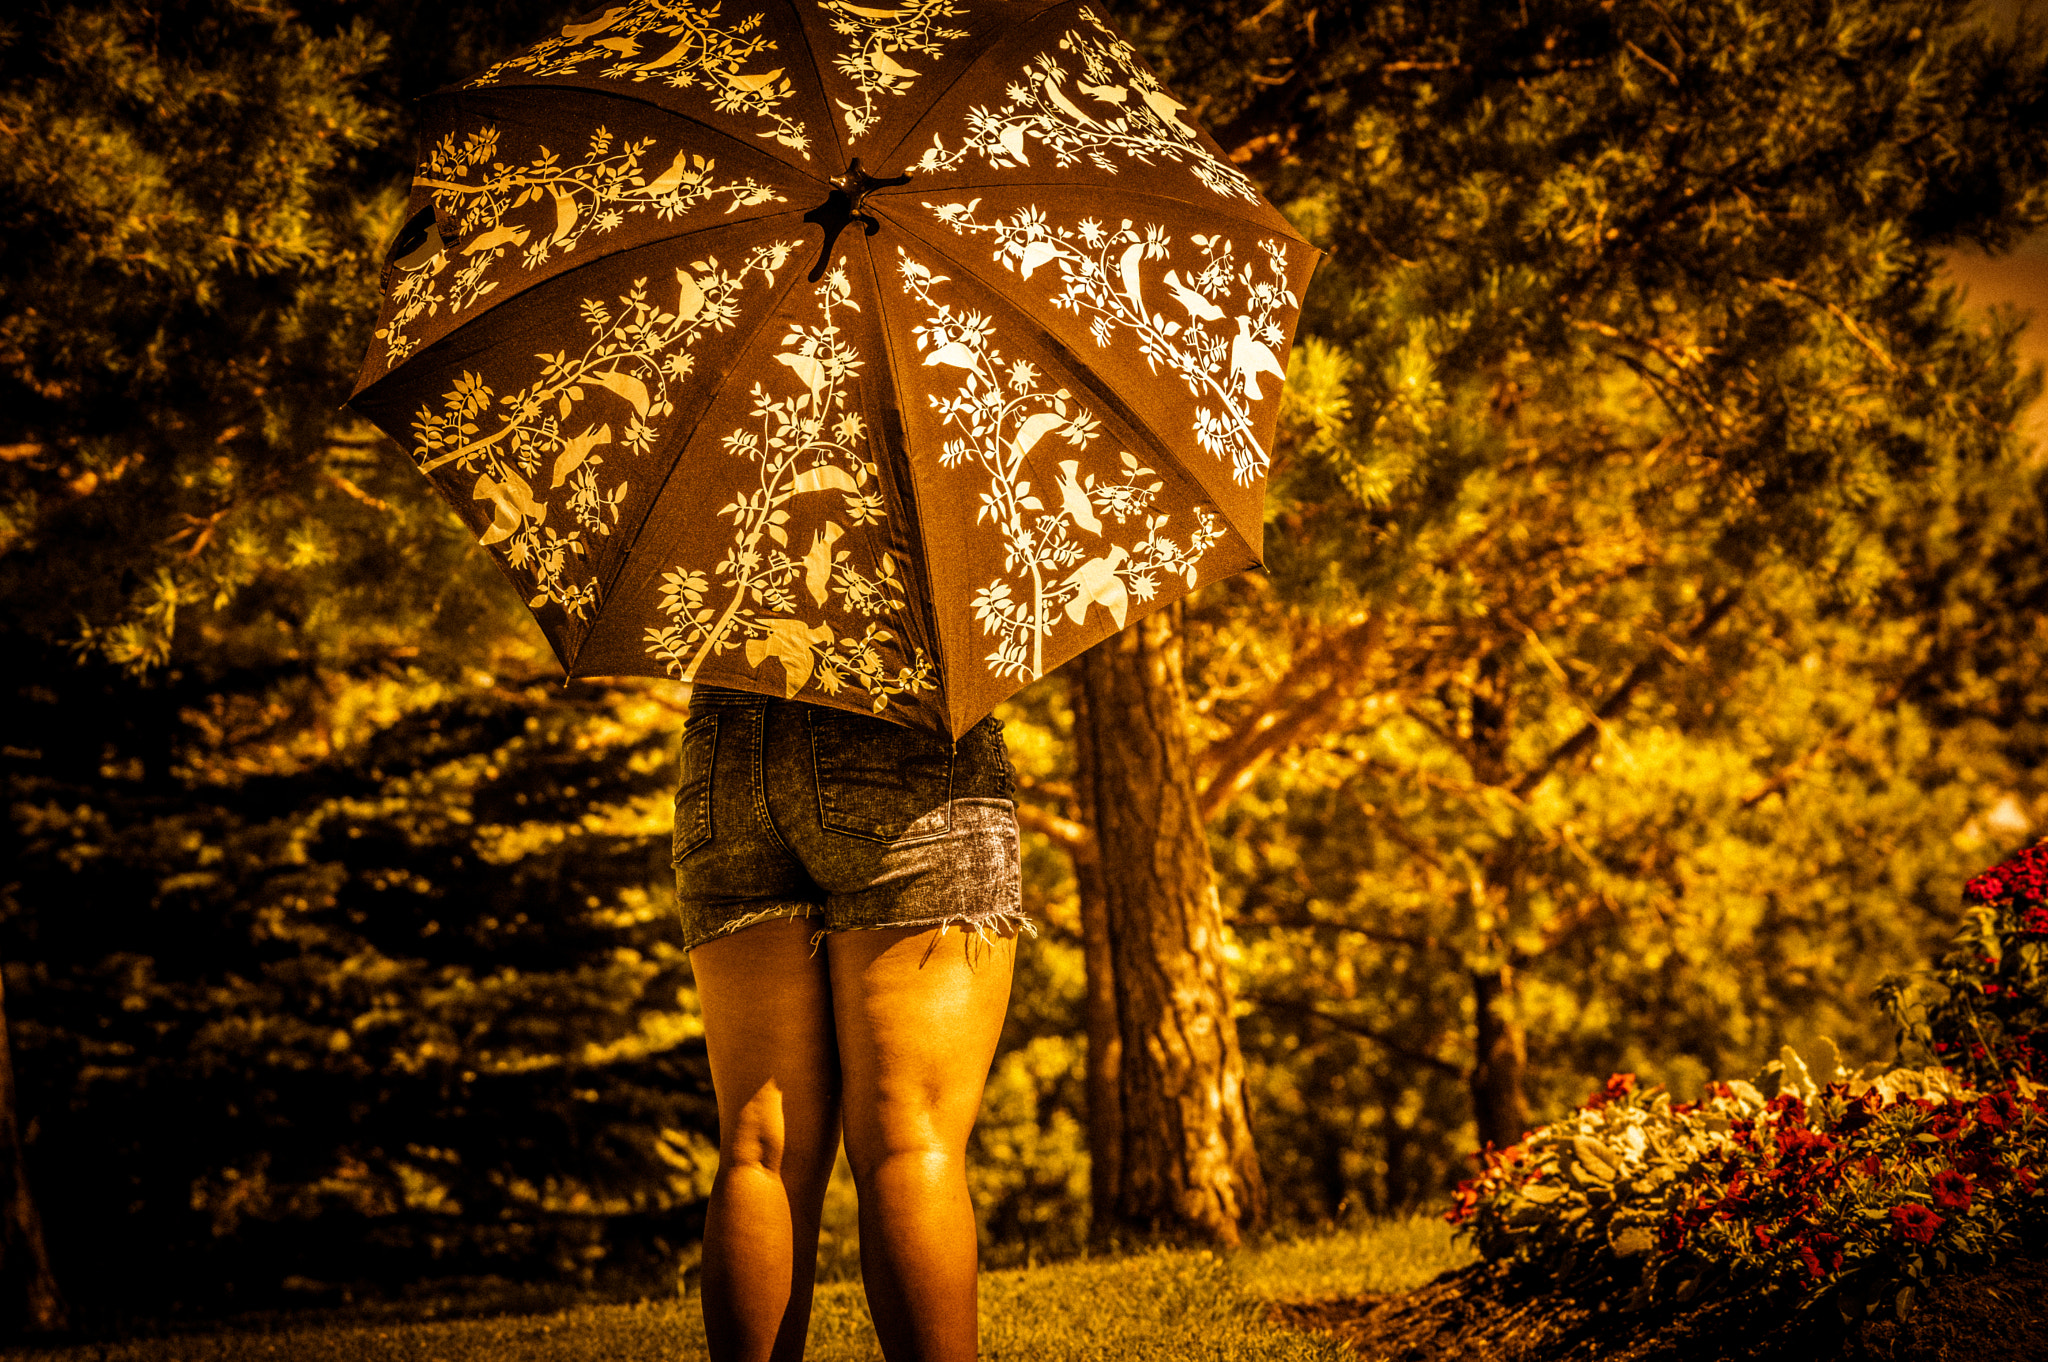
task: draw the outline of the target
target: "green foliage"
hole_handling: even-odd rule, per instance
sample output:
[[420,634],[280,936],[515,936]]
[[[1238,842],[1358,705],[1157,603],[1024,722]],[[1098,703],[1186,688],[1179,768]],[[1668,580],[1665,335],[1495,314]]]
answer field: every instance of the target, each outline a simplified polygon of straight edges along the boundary
[[462,61],[526,33],[552,6],[521,4],[436,14],[432,41],[404,42],[421,17],[402,5],[283,5],[193,0],[145,9],[110,3],[68,5],[0,34],[0,233],[8,242],[0,298],[0,589],[10,602],[8,631],[74,645],[135,670],[283,652],[344,662],[437,637],[471,652],[515,617],[476,591],[482,560],[411,473],[338,413],[375,314],[377,254],[402,208],[403,101],[460,73]]
[[2040,148],[1972,147],[1952,130],[2038,120],[2047,85],[2039,39],[1991,38],[1954,3],[1753,7],[1711,0],[1674,6],[1572,3],[1223,10],[1140,7],[1169,72],[1207,95],[1206,113],[1331,256],[1312,289],[1270,497],[1269,575],[1211,591],[1190,613],[1212,779],[1229,783],[1212,842],[1236,932],[1262,1150],[1282,1213],[1311,1220],[1353,1203],[1385,1211],[1448,1184],[1457,1155],[1487,1141],[1504,1146],[1614,1068],[1661,1070],[1690,1096],[1711,1073],[1751,1071],[1787,1041],[1830,1032],[1861,1059],[1879,1052],[1888,1027],[1863,1001],[1882,974],[1924,957],[1944,929],[1940,886],[2041,818],[2043,474],[2014,437],[2014,418],[2039,387],[2013,360],[2013,319],[1972,319],[1941,281],[1941,253],[1963,239],[2002,245],[2043,220]]
[[[1944,931],[1940,886],[2045,814],[2043,471],[2014,445],[2013,419],[2036,389],[2013,363],[2014,322],[1971,320],[1940,283],[1940,253],[1959,240],[2001,246],[2043,220],[2043,58],[2036,41],[1987,38],[1956,3],[1672,4],[1193,5],[1142,0],[1120,7],[1176,86],[1326,248],[1285,401],[1265,573],[1210,591],[1190,614],[1197,695],[1260,1149],[1281,1218],[1306,1223],[1428,1201],[1484,1137],[1503,1145],[1615,1067],[1667,1072],[1683,1094],[1821,1030],[1863,1056],[1887,1039],[1862,994]],[[425,1272],[579,1273],[690,1233],[710,1123],[686,986],[662,913],[665,690],[539,694],[549,661],[519,602],[401,457],[335,416],[370,326],[374,260],[403,203],[407,99],[481,66],[558,16],[540,0],[484,7],[70,4],[0,38],[0,619],[7,870],[0,928],[35,1176],[66,1265],[133,1245],[121,1282],[198,1300],[205,1282],[360,1281]],[[1070,1252],[1085,1229],[1080,948],[1060,827],[1067,721],[1057,679],[1019,700],[1010,734],[1034,804],[1026,884],[1046,937],[1029,949],[972,1157],[990,1262]],[[1948,993],[1994,1014],[1982,970]]]
[[53,1251],[80,1303],[143,1309],[354,1286],[388,1286],[420,1276],[654,1271],[696,1231],[715,1162],[715,1120],[689,976],[673,932],[666,863],[672,715],[655,695],[620,691],[568,701],[527,689],[437,696],[417,678],[393,679],[368,735],[290,773],[185,782],[167,799],[160,782],[115,776],[94,789],[18,779],[7,839],[8,983],[22,1103]]
[[[1462,1185],[1450,1218],[1465,1228],[1482,1256],[1536,1272],[1565,1290],[1610,1276],[1619,1263],[1644,1257],[1657,1247],[1662,1227],[1691,1201],[1690,1175],[1703,1163],[1720,1160],[1734,1148],[1728,1134],[1735,1120],[1753,1121],[1766,1105],[1758,1090],[1746,1081],[1728,1085],[1701,1104],[1675,1103],[1661,1086],[1639,1087],[1633,1075],[1616,1075],[1572,1116],[1531,1132],[1520,1145],[1490,1156],[1482,1178]],[[1690,1299],[1698,1283],[1680,1285],[1678,1299]]]
[[[2032,1072],[2048,1073],[2048,1065],[2035,1052],[2048,1038],[2048,843],[2036,844],[1972,879],[1965,887],[1966,912],[1950,949],[1937,961],[1926,980],[1897,976],[1885,981],[1878,998],[1899,1026],[1900,1048],[1933,1055],[1946,1066],[1979,1079],[1994,1081],[2016,1063]],[[1929,984],[1940,992],[1929,1000]]]
[[2048,1212],[2048,1091],[2020,1072],[1989,1080],[1981,1090],[1940,1066],[1855,1075],[1836,1067],[1831,1045],[1816,1072],[1789,1046],[1759,1080],[1774,1096],[1747,1082],[1714,1084],[1705,1102],[1674,1104],[1660,1087],[1637,1090],[1633,1075],[1618,1075],[1573,1116],[1532,1133],[1521,1145],[1490,1155],[1481,1178],[1464,1186],[1450,1217],[1466,1227],[1483,1256],[1534,1272],[1554,1290],[1623,1290],[1623,1308],[1645,1309],[1740,1293],[1782,1310],[1833,1303],[1847,1319],[1907,1313],[1916,1292],[1940,1275],[2010,1258],[2038,1239]]

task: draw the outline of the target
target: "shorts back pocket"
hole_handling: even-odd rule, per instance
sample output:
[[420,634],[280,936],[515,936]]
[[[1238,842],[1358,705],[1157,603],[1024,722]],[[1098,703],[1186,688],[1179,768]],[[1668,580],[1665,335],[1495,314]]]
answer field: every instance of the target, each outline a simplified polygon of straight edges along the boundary
[[829,831],[882,843],[893,843],[942,836],[950,831],[954,744],[944,736],[830,708],[813,707],[808,715],[821,825]]
[[713,833],[712,796],[717,744],[718,715],[714,712],[690,717],[684,727],[680,776],[675,802],[672,864],[678,864],[710,841]]

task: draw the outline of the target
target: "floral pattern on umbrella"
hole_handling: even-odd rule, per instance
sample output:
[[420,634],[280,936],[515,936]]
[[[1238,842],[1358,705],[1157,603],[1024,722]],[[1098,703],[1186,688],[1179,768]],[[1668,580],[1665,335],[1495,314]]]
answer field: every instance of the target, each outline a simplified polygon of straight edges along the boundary
[[[1005,104],[996,112],[979,105],[970,111],[967,137],[951,149],[938,134],[915,166],[925,175],[951,170],[976,155],[994,170],[1029,165],[1029,148],[1034,142],[1051,152],[1057,168],[1086,164],[1115,175],[1118,156],[1149,165],[1156,158],[1187,166],[1201,183],[1218,195],[1251,203],[1261,202],[1257,189],[1243,172],[1205,147],[1194,130],[1177,116],[1186,106],[1172,97],[1124,41],[1090,10],[1082,8],[1077,16],[1092,27],[1093,34],[1069,29],[1057,46],[1080,60],[1081,72],[1074,76],[1051,54],[1039,53],[1005,89]],[[1096,111],[1085,110],[1075,97],[1086,98]],[[1071,78],[1074,95],[1066,93]]]
[[849,146],[878,121],[879,96],[906,94],[920,73],[896,60],[903,55],[938,57],[948,43],[968,35],[965,29],[939,27],[940,21],[965,12],[952,0],[915,0],[895,8],[879,9],[852,4],[849,0],[820,0],[820,8],[832,15],[832,31],[852,41],[833,58],[833,66],[855,84],[861,103],[835,100],[845,121]]
[[[1200,255],[1183,279],[1176,268],[1163,279],[1170,299],[1145,300],[1140,275],[1142,262],[1170,258],[1173,238],[1156,223],[1140,229],[1128,218],[1112,229],[1089,217],[1071,225],[1051,224],[1039,208],[1030,205],[1002,219],[978,218],[979,198],[971,201],[922,205],[959,233],[993,238],[998,261],[1023,280],[1050,266],[1058,279],[1051,305],[1088,319],[1095,343],[1103,348],[1127,333],[1152,374],[1166,370],[1180,379],[1197,402],[1191,432],[1202,449],[1230,460],[1233,479],[1242,486],[1267,473],[1271,457],[1256,435],[1252,404],[1267,397],[1259,381],[1284,382],[1285,371],[1277,356],[1300,302],[1289,287],[1285,246],[1269,238],[1258,241],[1264,267],[1239,259],[1234,240],[1222,234],[1191,233],[1187,239]],[[1184,322],[1168,314],[1177,308],[1187,316]],[[1228,318],[1233,327],[1211,326]]]
[[899,249],[899,269],[905,291],[925,307],[926,319],[911,331],[924,365],[958,373],[953,392],[927,394],[945,426],[961,433],[946,441],[938,457],[948,471],[970,464],[988,478],[975,524],[989,524],[1002,537],[1004,576],[983,585],[971,602],[976,621],[997,643],[984,660],[994,673],[1023,682],[1044,674],[1044,642],[1064,616],[1071,626],[1081,626],[1094,606],[1104,607],[1117,629],[1124,626],[1131,604],[1151,601],[1165,576],[1194,588],[1202,557],[1225,533],[1209,508],[1197,505],[1184,543],[1167,534],[1169,517],[1152,512],[1163,482],[1133,454],[1122,450],[1116,475],[1081,472],[1081,458],[1058,461],[1059,484],[1038,490],[1022,476],[1027,457],[1046,439],[1060,439],[1080,456],[1101,436],[1100,420],[1065,387],[1048,391],[1040,373],[1023,359],[1005,365],[990,319],[976,312],[958,312],[935,293],[949,279]]
[[[678,149],[663,170],[649,174],[662,160],[654,138],[619,141],[602,125],[591,133],[586,154],[574,162],[542,147],[521,166],[498,161],[499,131],[486,123],[462,135],[449,130],[429,150],[413,184],[433,195],[438,215],[458,232],[459,250],[442,249],[408,267],[400,266],[390,289],[396,311],[374,337],[385,342],[385,363],[394,366],[416,347],[407,326],[446,307],[451,314],[465,310],[501,286],[533,273],[556,253],[572,254],[588,235],[602,236],[617,229],[629,215],[651,212],[665,222],[679,218],[700,205],[724,198],[728,214],[739,208],[785,200],[784,194],[752,177],[718,183],[713,159]],[[447,272],[458,254],[463,261],[450,277]],[[517,251],[506,269],[497,268]]]
[[351,403],[399,440],[507,571],[569,675],[665,675],[872,712],[957,734],[1023,683],[1152,609],[1258,558],[1259,500],[1286,353],[1313,254],[1085,0],[619,0],[474,79],[430,98],[408,217],[385,258],[383,311]]
[[[554,603],[575,619],[587,618],[597,602],[597,583],[587,568],[587,535],[609,536],[629,483],[608,484],[599,474],[607,448],[632,456],[645,454],[657,440],[657,422],[674,411],[670,385],[687,377],[694,367],[690,344],[706,331],[731,329],[740,314],[738,297],[753,275],[769,286],[798,243],[781,241],[753,248],[736,271],[709,257],[679,269],[659,297],[643,278],[622,298],[581,300],[581,318],[592,339],[580,355],[564,351],[536,355],[540,370],[519,388],[499,393],[479,374],[466,371],[442,397],[442,408],[421,407],[413,422],[413,459],[424,474],[451,464],[474,477],[472,499],[491,503],[494,517],[480,539],[487,546],[503,543],[507,567],[533,577],[532,609]],[[578,409],[600,391],[631,409],[621,425],[589,419],[572,435]],[[548,525],[549,494],[566,486],[570,526]],[[549,479],[537,497],[535,479]]]
[[760,135],[810,158],[810,137],[802,122],[782,109],[795,91],[783,64],[762,72],[742,69],[777,52],[777,43],[761,31],[764,15],[757,11],[728,25],[720,22],[722,3],[700,6],[681,0],[639,0],[611,8],[587,22],[566,25],[557,36],[495,65],[466,84],[474,89],[515,79],[593,75],[606,81],[659,82],[671,89],[707,88],[718,112],[753,117],[770,125]]
[[[716,514],[733,526],[724,558],[708,571],[678,566],[661,578],[660,609],[670,622],[646,630],[647,652],[679,679],[692,682],[708,660],[742,647],[748,666],[758,671],[772,658],[780,667],[784,696],[791,699],[813,682],[827,696],[857,685],[875,712],[885,710],[891,697],[935,688],[935,666],[920,648],[908,660],[897,655],[895,634],[876,620],[906,610],[906,565],[887,552],[864,564],[837,546],[851,529],[887,518],[865,420],[848,400],[865,361],[834,312],[857,309],[842,258],[820,281],[818,324],[792,324],[773,359],[782,368],[751,386],[751,414],[759,426],[734,428],[721,439],[725,454],[754,464],[759,477]],[[837,514],[826,511],[807,545],[793,544],[790,527],[800,499],[837,492]],[[859,623],[859,634],[835,631],[826,611]]]

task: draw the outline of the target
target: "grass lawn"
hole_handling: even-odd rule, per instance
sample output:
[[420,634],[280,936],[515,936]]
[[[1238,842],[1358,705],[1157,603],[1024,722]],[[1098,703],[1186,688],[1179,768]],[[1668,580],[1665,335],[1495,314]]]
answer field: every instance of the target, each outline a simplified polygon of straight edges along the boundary
[[[1308,1238],[1277,1240],[1231,1255],[1165,1251],[985,1273],[982,1279],[982,1357],[1020,1362],[1063,1362],[1067,1359],[1257,1362],[1339,1358],[1345,1355],[1329,1340],[1280,1328],[1265,1314],[1265,1302],[1409,1289],[1472,1258],[1440,1220],[1418,1217]],[[485,1362],[651,1362],[704,1355],[695,1300],[579,1307],[544,1315],[183,1336],[59,1349],[7,1349],[8,1362]],[[858,1282],[837,1282],[820,1287],[810,1335],[809,1362],[865,1362],[879,1357]]]

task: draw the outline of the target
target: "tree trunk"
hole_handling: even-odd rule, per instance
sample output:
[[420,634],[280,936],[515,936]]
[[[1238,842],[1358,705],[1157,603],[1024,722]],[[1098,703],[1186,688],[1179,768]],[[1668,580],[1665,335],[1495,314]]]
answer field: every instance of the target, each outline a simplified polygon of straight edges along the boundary
[[0,1179],[0,1195],[5,1197],[4,1225],[0,1225],[0,1279],[7,1281],[9,1298],[20,1292],[22,1323],[32,1332],[59,1332],[68,1328],[68,1311],[51,1269],[38,1213],[28,1181],[18,1118],[15,1082],[4,1005],[4,977],[0,977]]
[[1511,1012],[1514,987],[1510,967],[1503,966],[1496,970],[1475,972],[1472,977],[1476,1016],[1476,1062],[1469,1080],[1477,1133],[1482,1144],[1504,1149],[1518,1143],[1529,1128],[1529,1110],[1524,1087],[1527,1062],[1525,1031]]
[[1224,965],[1222,924],[1203,826],[1199,819],[1186,728],[1187,705],[1176,607],[1150,616],[1076,659],[1077,782],[1097,836],[1102,912],[1120,1043],[1113,1202],[1095,1213],[1096,1234],[1110,1230],[1231,1245],[1265,1218],[1266,1194],[1250,1132],[1242,1065]]
[[[1092,847],[1073,854],[1084,949],[1085,983],[1084,1017],[1087,1041],[1086,1089],[1090,1167],[1091,1244],[1106,1246],[1114,1237],[1116,1222],[1112,1211],[1121,1193],[1120,1165],[1122,1121],[1119,1079],[1122,1049],[1106,903],[1099,851]],[[1085,772],[1094,769],[1094,757],[1088,746],[1089,726],[1079,716],[1086,702],[1075,685],[1077,767]],[[1083,795],[1078,811],[1091,829],[1096,816]]]

